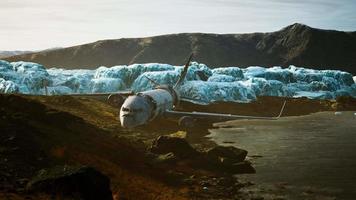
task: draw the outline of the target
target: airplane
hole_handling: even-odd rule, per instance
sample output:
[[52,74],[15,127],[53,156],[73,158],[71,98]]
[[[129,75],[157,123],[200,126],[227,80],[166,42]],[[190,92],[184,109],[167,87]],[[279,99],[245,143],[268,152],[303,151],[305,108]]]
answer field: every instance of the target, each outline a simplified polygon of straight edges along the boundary
[[191,127],[196,119],[203,119],[217,121],[224,121],[240,119],[252,119],[275,120],[280,118],[286,105],[286,101],[284,101],[278,116],[273,117],[269,117],[247,116],[217,113],[197,112],[191,112],[175,111],[176,108],[182,100],[191,101],[191,99],[181,97],[178,90],[184,83],[193,54],[191,54],[186,63],[182,71],[178,80],[174,86],[164,85],[159,85],[147,77],[155,86],[155,88],[151,90],[135,93],[126,93],[127,97],[125,100],[119,93],[112,94],[107,98],[111,104],[116,105],[122,104],[119,114],[120,123],[122,127],[130,129],[147,124],[158,118],[179,118],[179,126]]

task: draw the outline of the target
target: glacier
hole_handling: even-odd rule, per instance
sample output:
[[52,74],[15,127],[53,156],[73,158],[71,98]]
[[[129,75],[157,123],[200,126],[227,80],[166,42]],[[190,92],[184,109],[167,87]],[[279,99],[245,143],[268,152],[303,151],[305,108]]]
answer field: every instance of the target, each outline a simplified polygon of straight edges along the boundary
[[[179,89],[180,96],[203,103],[208,103],[216,101],[226,101],[247,102],[255,100],[259,96],[300,97],[306,97],[314,99],[334,99],[340,96],[347,96],[356,97],[356,76],[353,77],[351,73],[335,70],[317,70],[293,66],[283,68],[278,66],[269,68],[258,66],[253,66],[242,68],[234,66],[230,67],[210,68],[203,63],[192,62],[189,67],[185,82]],[[40,64],[29,62],[8,62],[0,59],[0,93],[16,93],[42,95],[46,92],[50,95],[70,94],[77,93],[83,94],[116,92],[130,90],[136,92],[152,89],[158,84],[164,84],[173,85],[178,79],[183,67],[157,63],[122,65],[110,67],[101,66],[94,70],[78,69],[71,70],[58,68],[47,68]]]

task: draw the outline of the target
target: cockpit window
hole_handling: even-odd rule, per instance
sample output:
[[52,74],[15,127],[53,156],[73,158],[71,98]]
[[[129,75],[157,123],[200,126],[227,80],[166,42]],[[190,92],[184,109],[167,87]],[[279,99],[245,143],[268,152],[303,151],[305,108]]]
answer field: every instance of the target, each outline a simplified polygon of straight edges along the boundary
[[128,108],[123,107],[122,110],[122,111],[126,111],[129,112],[131,110]]
[[134,109],[132,109],[124,107],[123,106],[122,111],[129,112],[141,112],[144,110],[142,108]]

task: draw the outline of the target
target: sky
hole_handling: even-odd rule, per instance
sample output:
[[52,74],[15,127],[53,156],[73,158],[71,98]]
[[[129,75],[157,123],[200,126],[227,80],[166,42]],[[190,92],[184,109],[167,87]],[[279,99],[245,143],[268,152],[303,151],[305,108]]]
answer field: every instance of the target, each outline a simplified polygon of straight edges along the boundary
[[0,0],[0,50],[41,50],[56,47],[65,47],[87,43],[105,39],[112,39],[153,36],[165,34],[186,32],[225,33],[269,32],[278,30],[293,23],[302,23],[316,28],[341,30],[346,31],[356,31],[356,0]]

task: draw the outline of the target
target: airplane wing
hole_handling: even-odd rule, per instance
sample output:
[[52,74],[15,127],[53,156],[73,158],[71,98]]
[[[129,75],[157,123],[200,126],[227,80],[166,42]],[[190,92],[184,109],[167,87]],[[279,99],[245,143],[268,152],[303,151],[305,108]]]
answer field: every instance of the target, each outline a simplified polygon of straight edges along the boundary
[[168,117],[186,117],[184,116],[195,118],[204,118],[216,120],[227,120],[246,119],[258,119],[271,120],[275,120],[279,119],[282,115],[286,104],[286,101],[284,101],[283,106],[282,106],[278,116],[270,117],[249,116],[239,115],[226,114],[218,113],[197,112],[189,112],[175,111],[169,110],[165,111],[165,116]]
[[76,93],[74,94],[66,94],[66,96],[79,97],[89,97],[104,100],[109,104],[115,107],[120,107],[123,103],[125,99],[129,96],[134,94],[134,92],[130,91],[120,91],[120,92],[102,93],[81,94]]
[[127,96],[135,94],[131,91],[119,91],[121,92],[117,92],[101,93],[76,93],[68,94],[64,94],[64,96],[76,96],[81,97],[81,96],[85,97],[92,96],[107,96],[115,94],[120,95]]
[[180,97],[180,102],[188,102],[201,105],[209,105],[209,103],[199,100],[193,98],[185,97]]

